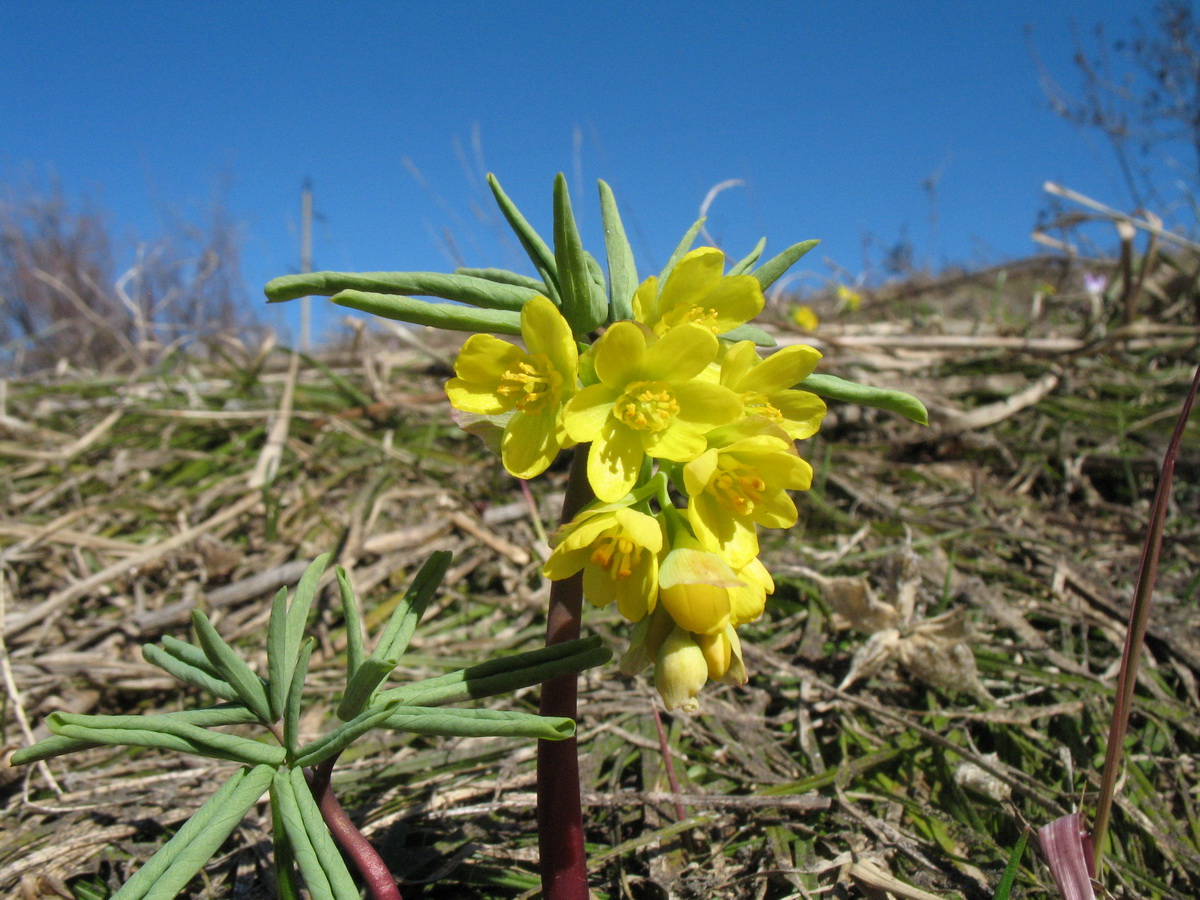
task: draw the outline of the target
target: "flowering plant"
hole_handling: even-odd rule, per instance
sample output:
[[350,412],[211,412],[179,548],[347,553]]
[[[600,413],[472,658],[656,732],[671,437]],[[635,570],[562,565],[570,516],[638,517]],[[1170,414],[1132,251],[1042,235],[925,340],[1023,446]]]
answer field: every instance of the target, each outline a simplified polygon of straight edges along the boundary
[[[578,638],[583,598],[598,607],[613,603],[634,628],[620,668],[629,675],[653,665],[655,684],[667,709],[697,710],[700,690],[711,680],[742,684],[748,679],[737,628],[761,616],[775,584],[759,556],[758,528],[790,528],[798,519],[789,491],[809,488],[813,472],[794,444],[818,431],[829,398],[879,406],[925,423],[925,407],[910,395],[813,373],[822,356],[814,347],[793,345],[759,356],[776,341],[751,321],[764,309],[763,292],[818,242],[800,242],[759,264],[763,245],[726,269],[726,254],[714,247],[691,248],[704,219],[692,226],[659,274],[640,280],[613,194],[605,182],[599,184],[608,273],[582,245],[563,175],[554,184],[553,248],[540,237],[491,175],[488,181],[499,206],[529,257],[538,277],[494,269],[460,269],[453,273],[319,273],[275,278],[265,289],[272,302],[323,293],[340,305],[408,322],[470,332],[445,389],[460,425],[486,438],[510,473],[525,480],[543,473],[562,451],[575,448],[562,523],[542,572],[552,581],[547,644]],[[574,738],[552,745],[542,741],[539,758],[539,834],[546,896],[586,897]],[[575,679],[567,676],[544,685],[541,714],[575,717]],[[520,336],[523,346],[498,338],[495,334]]]

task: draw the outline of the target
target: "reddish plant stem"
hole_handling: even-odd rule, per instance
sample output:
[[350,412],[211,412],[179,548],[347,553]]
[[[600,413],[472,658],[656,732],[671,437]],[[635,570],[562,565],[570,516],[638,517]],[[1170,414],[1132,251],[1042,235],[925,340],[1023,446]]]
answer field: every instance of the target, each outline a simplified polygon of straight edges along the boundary
[[[545,900],[588,900],[588,889],[579,774],[577,740],[573,737],[562,741],[539,740],[537,772],[537,811],[542,889]],[[547,615],[547,645],[576,639],[580,636],[583,593],[581,574],[570,578],[552,582]],[[543,683],[539,710],[542,715],[576,718],[578,675],[567,675]],[[567,523],[593,496],[586,474],[588,445],[580,445],[574,452],[560,522]]]
[[350,819],[332,792],[330,784],[333,766],[337,759],[336,755],[306,772],[310,789],[326,824],[340,848],[350,857],[366,884],[370,900],[402,900],[396,881],[375,849]]
[[[669,785],[676,798],[680,795],[680,787],[677,779],[667,735],[665,731],[656,698],[652,703],[652,707],[660,748]],[[683,821],[686,817],[686,812],[683,804],[676,799],[673,803],[678,821]]]

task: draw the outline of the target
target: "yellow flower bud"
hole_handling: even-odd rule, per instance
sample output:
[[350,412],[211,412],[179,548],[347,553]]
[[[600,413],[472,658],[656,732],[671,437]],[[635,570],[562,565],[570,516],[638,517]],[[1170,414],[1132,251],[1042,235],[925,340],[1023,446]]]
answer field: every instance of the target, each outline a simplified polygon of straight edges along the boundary
[[696,697],[708,679],[708,665],[704,653],[690,634],[677,626],[664,642],[658,653],[655,671],[655,685],[668,711],[679,709],[694,713],[700,707]]

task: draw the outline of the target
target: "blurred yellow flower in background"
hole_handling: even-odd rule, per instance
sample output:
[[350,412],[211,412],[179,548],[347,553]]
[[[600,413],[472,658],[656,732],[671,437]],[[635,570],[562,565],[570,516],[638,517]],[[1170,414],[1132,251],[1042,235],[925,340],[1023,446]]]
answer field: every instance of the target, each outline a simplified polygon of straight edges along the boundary
[[836,294],[840,308],[848,310],[852,312],[857,311],[861,305],[862,297],[858,292],[844,285],[839,284],[836,288]]
[[819,318],[811,306],[802,304],[795,306],[791,309],[791,321],[804,331],[811,332],[815,331],[819,325]]

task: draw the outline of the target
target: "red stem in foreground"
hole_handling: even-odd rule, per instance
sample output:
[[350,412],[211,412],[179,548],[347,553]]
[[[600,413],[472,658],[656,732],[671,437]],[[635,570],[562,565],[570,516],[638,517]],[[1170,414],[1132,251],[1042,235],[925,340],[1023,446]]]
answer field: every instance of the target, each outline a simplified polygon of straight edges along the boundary
[[[588,900],[588,890],[576,737],[560,741],[539,740],[538,745],[537,778],[537,815],[542,888],[545,900]],[[547,645],[578,639],[580,632],[583,594],[581,573],[571,578],[552,582],[547,615]],[[541,715],[576,718],[578,675],[571,674],[543,683],[539,711]],[[575,448],[560,520],[567,523],[593,496],[586,476],[588,444]]]
[[332,768],[337,759],[336,755],[307,772],[309,787],[325,822],[338,845],[351,859],[365,882],[370,900],[402,900],[400,892],[393,876],[375,849],[350,819],[334,795],[330,787]]

